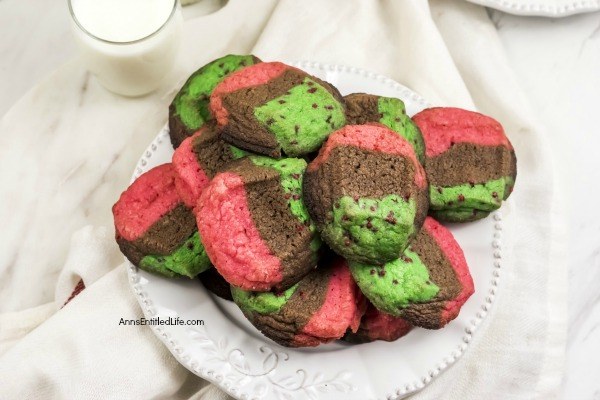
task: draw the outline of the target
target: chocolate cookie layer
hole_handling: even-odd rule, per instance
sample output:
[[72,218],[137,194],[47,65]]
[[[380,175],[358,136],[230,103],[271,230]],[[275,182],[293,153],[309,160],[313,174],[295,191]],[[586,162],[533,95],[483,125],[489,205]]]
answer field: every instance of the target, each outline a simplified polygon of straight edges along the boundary
[[214,175],[230,162],[250,154],[222,141],[212,122],[208,122],[190,137],[185,139],[173,154],[172,162],[177,174],[175,183],[178,192],[188,207],[195,208],[202,192]]
[[235,160],[250,154],[229,144],[222,140],[219,133],[213,125],[211,128],[207,130],[206,134],[200,135],[192,140],[192,148],[198,162],[209,178],[213,178],[215,174],[219,172],[229,163]]
[[[250,156],[231,163],[224,172],[216,175],[203,196],[198,217],[198,225],[206,241],[209,256],[219,271],[230,284],[249,290],[285,289],[296,283],[316,265],[321,242],[302,201],[302,176],[307,162],[299,159],[286,159],[276,160],[265,157]],[[232,242],[230,236],[236,237]]]
[[442,154],[427,158],[425,166],[430,186],[450,187],[465,184],[480,184],[510,176],[516,178],[516,159],[514,155],[514,151],[504,146],[484,146],[468,143],[456,143]]
[[116,232],[116,240],[123,254],[135,265],[145,270],[171,277],[183,275],[191,278],[211,266],[196,228],[195,218],[190,209],[183,204],[175,189],[175,174],[171,164],[165,164],[152,169],[141,176],[123,193],[113,208]]
[[229,284],[218,272],[215,268],[211,268],[206,271],[202,273],[198,276],[200,281],[204,287],[212,293],[221,298],[225,300],[232,301],[231,289]]
[[310,274],[297,285],[291,288],[291,296],[287,293],[282,296],[289,298],[276,313],[263,314],[259,312],[252,314],[251,310],[246,315],[260,331],[266,336],[280,344],[286,346],[292,346],[296,335],[308,322],[314,313],[316,313],[325,302],[330,273],[326,270],[316,270]]
[[418,235],[400,258],[382,266],[353,263],[349,265],[357,283],[367,298],[381,311],[397,317],[403,318],[414,325],[430,329],[439,329],[457,316],[462,306],[474,291],[472,280],[462,251],[449,231],[432,218],[428,217]]
[[404,104],[400,99],[373,95],[362,93],[354,93],[344,97],[346,108],[346,114],[347,124],[352,125],[357,125],[377,122],[383,124],[399,134],[407,140],[412,146],[420,162],[424,162],[425,147],[422,135],[419,129],[416,125],[406,113],[406,109]]
[[211,62],[202,67],[191,75],[175,97],[169,108],[169,124],[171,141],[174,148],[178,147],[185,138],[190,136],[212,118],[208,107],[210,95],[215,87],[229,74],[240,69],[261,62],[257,57],[250,55],[227,55]]
[[185,205],[179,204],[151,225],[149,229],[137,239],[131,241],[125,240],[122,236],[117,235],[117,242],[121,250],[133,264],[138,265],[144,256],[149,254],[160,255],[167,255],[171,253],[181,246],[196,230],[195,217]]
[[247,292],[232,287],[233,298],[249,320],[266,336],[284,346],[294,347],[313,346],[341,338],[347,329],[356,331],[360,317],[364,311],[362,298],[355,285],[343,260],[338,259],[331,265],[323,265],[313,271],[298,283],[282,293],[268,293]]
[[309,165],[305,177],[304,190],[305,202],[323,238],[332,249],[349,260],[361,262],[382,263],[395,259],[401,254],[412,237],[417,233],[425,218],[428,204],[427,187],[423,170],[409,144],[403,138],[382,125],[362,125],[358,126],[347,126],[332,135],[315,160]]
[[262,63],[231,75],[218,86],[211,97],[211,108],[217,119],[224,140],[240,148],[274,157],[303,155],[315,151],[332,131],[345,124],[343,100],[339,93],[333,86],[290,66],[280,63]]
[[507,199],[512,191],[516,177],[516,155],[500,124],[491,118],[475,112],[452,108],[433,108],[422,111],[413,118],[423,133],[426,145],[426,155],[425,168],[430,184],[430,213],[437,218],[448,221],[461,222],[476,220],[487,216],[490,212],[499,208],[503,200]]
[[[281,172],[269,165],[273,165],[273,161],[264,157],[247,157],[228,170],[241,176],[245,184],[248,204],[254,223],[260,233],[261,237],[275,256],[281,260],[283,280],[275,287],[280,290],[296,283],[299,279],[316,266],[317,258],[316,251],[320,245],[315,226],[311,223],[305,210],[301,210],[302,215],[296,215],[292,210],[291,201],[302,202],[301,186],[304,163],[290,159],[286,162],[277,162],[283,169],[293,163],[300,165],[293,174],[286,177],[281,177]],[[293,188],[282,180],[297,180],[298,186]],[[287,185],[291,190],[285,191]],[[299,209],[304,207],[299,203]]]

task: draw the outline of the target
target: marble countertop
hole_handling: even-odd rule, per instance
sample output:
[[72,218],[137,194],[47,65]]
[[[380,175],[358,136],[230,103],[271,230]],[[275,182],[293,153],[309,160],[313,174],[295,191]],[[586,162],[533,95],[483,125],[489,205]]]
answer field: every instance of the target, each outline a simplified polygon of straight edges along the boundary
[[[600,255],[597,239],[600,235],[600,219],[591,218],[594,209],[600,172],[595,157],[584,149],[600,144],[595,117],[600,101],[600,12],[555,19],[513,16],[497,11],[489,11],[505,47],[508,58],[541,121],[545,124],[557,163],[557,173],[562,174],[567,183],[565,197],[570,207],[569,222],[571,255],[569,269],[569,327],[567,349],[567,365],[563,399],[600,399],[600,383],[596,377],[600,367]],[[15,0],[0,0],[0,24],[2,33],[0,40],[0,116],[5,115],[16,102],[54,70],[74,57],[76,50],[70,35],[66,1],[31,0],[27,2]],[[101,182],[109,181],[111,177],[103,174],[111,165],[89,166],[83,163],[71,171],[64,184],[68,187],[68,180],[82,179],[82,171],[97,168]],[[77,76],[74,82],[85,82],[83,86],[64,89],[78,91],[84,96],[89,79]],[[166,103],[169,93],[153,96],[150,105]],[[135,160],[115,160],[106,163],[127,163],[134,165]],[[194,13],[194,9],[186,9],[183,14],[189,19]],[[82,74],[79,68],[73,68],[74,74]],[[132,135],[140,134],[132,126]],[[56,94],[56,100],[61,102],[61,94]],[[29,31],[28,35],[20,34],[24,30]],[[101,103],[105,98],[94,98]],[[8,256],[7,263],[15,262]],[[90,190],[103,190],[101,186]]]

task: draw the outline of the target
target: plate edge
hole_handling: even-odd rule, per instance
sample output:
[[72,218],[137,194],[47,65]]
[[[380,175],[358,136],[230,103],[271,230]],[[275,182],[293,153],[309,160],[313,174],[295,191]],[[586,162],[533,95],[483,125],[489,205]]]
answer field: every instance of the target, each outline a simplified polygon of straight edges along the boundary
[[502,0],[467,0],[473,3],[483,6],[488,7],[514,15],[529,16],[554,17],[563,17],[586,12],[591,12],[600,10],[600,0],[589,0],[573,1],[567,4],[561,5],[550,5],[539,3],[535,3],[525,4],[512,1]]

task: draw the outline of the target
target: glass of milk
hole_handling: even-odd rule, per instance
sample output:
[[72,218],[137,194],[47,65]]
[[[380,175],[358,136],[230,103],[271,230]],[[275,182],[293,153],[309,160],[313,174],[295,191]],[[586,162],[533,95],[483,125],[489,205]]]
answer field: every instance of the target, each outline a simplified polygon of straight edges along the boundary
[[74,34],[82,53],[85,64],[105,88],[115,93],[126,96],[140,96],[151,92],[159,87],[163,79],[175,63],[181,37],[182,17],[178,0],[68,0]]

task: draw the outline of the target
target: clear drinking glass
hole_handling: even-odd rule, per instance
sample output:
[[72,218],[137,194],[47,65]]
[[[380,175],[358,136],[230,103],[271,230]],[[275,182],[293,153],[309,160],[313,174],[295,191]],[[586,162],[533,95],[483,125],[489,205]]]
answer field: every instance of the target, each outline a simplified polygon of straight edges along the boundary
[[181,9],[178,0],[67,0],[72,20],[72,29],[87,68],[105,88],[115,93],[126,96],[140,96],[151,92],[159,87],[163,79],[175,63],[181,40],[182,20]]

